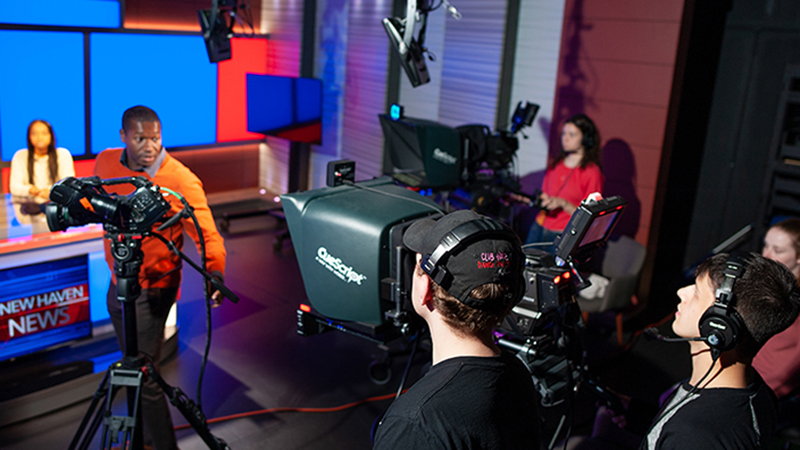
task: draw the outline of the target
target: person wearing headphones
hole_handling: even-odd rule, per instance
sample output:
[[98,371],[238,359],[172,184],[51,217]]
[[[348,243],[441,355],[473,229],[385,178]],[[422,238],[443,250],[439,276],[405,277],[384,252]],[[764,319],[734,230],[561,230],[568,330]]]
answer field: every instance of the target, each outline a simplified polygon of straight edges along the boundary
[[419,449],[424,448],[539,449],[540,427],[536,396],[530,375],[521,362],[498,347],[493,340],[492,330],[520,299],[525,290],[524,257],[519,240],[511,230],[498,222],[468,210],[460,210],[434,220],[429,218],[418,220],[409,227],[402,239],[406,247],[416,253],[416,267],[412,279],[411,301],[415,310],[428,324],[432,345],[432,365],[429,371],[390,406],[378,425],[374,442],[374,449]]
[[601,159],[600,136],[594,122],[584,114],[576,114],[567,119],[562,127],[561,140],[561,150],[555,159],[549,165],[542,183],[541,192],[536,200],[523,196],[511,196],[519,201],[538,206],[540,210],[528,233],[526,243],[551,242],[563,231],[572,215],[582,200],[592,193],[602,191],[605,180],[600,167]]
[[692,372],[689,380],[680,385],[664,403],[641,444],[641,449],[697,449],[768,448],[776,423],[776,398],[752,365],[753,359],[761,347],[774,335],[781,332],[794,322],[800,310],[800,291],[795,277],[784,265],[753,253],[747,259],[731,258],[723,254],[709,258],[697,268],[695,284],[678,290],[680,300],[672,327],[676,334],[689,342],[692,361]]

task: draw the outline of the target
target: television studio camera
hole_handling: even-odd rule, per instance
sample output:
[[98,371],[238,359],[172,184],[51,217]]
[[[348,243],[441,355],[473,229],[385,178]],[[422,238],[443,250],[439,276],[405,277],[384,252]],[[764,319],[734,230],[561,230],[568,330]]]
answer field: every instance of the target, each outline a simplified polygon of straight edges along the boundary
[[[304,337],[334,330],[350,333],[385,346],[391,341],[416,335],[423,325],[408,301],[416,256],[402,245],[403,232],[416,220],[444,213],[433,201],[397,184],[388,177],[283,195],[282,201],[309,303],[301,305],[297,312],[297,332]],[[627,203],[620,196],[596,201],[584,201],[571,218],[564,232],[556,242],[554,256],[536,249],[526,249],[526,292],[522,300],[494,333],[500,346],[516,353],[528,365],[544,401],[555,401],[573,387],[564,382],[570,378],[562,373],[575,351],[567,343],[581,321],[580,311],[574,299],[577,284],[583,284],[578,267],[607,242]],[[378,378],[370,365],[370,375],[377,384],[389,381]]]
[[[103,180],[96,176],[84,178],[66,178],[56,183],[50,191],[50,202],[45,205],[46,220],[51,231],[63,231],[70,227],[101,223],[110,242],[114,263],[118,301],[122,302],[123,338],[124,357],[121,361],[110,366],[94,397],[69,448],[86,448],[102,423],[102,448],[110,448],[112,443],[121,442],[124,448],[141,449],[143,444],[140,400],[143,377],[148,376],[158,383],[171,402],[183,415],[210,449],[229,449],[223,440],[211,434],[199,401],[202,382],[198,383],[198,403],[193,402],[179,387],[170,386],[161,377],[151,361],[139,352],[136,319],[135,301],[141,292],[139,276],[144,254],[141,249],[142,239],[151,236],[160,240],[208,280],[205,287],[208,300],[208,283],[236,303],[239,298],[205,270],[204,253],[201,267],[177,249],[173,243],[150,229],[161,221],[157,231],[166,230],[184,217],[195,219],[191,207],[180,194],[155,185],[143,176]],[[128,416],[116,416],[112,414],[112,399],[121,388],[126,388]],[[109,194],[103,186],[130,184],[135,189],[128,195]],[[179,198],[185,207],[179,212],[169,215],[172,207],[162,194],[162,190]],[[106,396],[105,408],[97,409],[99,402]],[[202,242],[202,232],[198,227],[198,233]]]
[[527,127],[531,126],[539,109],[538,105],[526,101],[518,103],[510,121],[509,129],[492,131],[488,125],[470,124],[453,127],[429,120],[403,116],[401,107],[393,105],[392,114],[380,114],[379,118],[385,141],[383,172],[408,187],[447,193],[447,202],[494,217],[504,217],[509,215],[508,204],[505,200],[509,193],[518,193],[521,188],[514,164],[519,145],[517,134]]

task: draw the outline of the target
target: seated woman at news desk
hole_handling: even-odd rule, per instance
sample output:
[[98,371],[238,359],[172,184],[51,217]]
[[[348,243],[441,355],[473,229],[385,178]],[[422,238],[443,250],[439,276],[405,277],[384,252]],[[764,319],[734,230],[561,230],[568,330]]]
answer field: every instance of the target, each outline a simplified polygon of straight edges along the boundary
[[541,209],[529,231],[526,243],[552,242],[557,235],[561,233],[581,201],[594,192],[602,192],[604,178],[600,166],[601,154],[599,133],[593,121],[585,114],[576,114],[567,119],[562,127],[561,140],[561,150],[557,156],[550,164],[546,172],[538,199],[533,199],[517,195],[516,200],[536,205]]
[[55,137],[52,126],[44,120],[34,120],[29,124],[27,134],[27,148],[19,150],[15,153],[11,163],[9,186],[10,191],[16,201],[42,203],[48,200],[50,189],[58,180],[75,175],[73,161],[69,151],[63,148],[55,148]]

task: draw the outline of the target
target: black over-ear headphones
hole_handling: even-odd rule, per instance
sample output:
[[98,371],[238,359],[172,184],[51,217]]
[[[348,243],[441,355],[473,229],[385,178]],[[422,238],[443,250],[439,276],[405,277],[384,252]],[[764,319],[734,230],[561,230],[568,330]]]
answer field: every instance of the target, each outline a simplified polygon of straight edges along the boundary
[[[510,229],[498,221],[490,218],[485,217],[466,222],[456,227],[439,240],[438,245],[430,255],[423,255],[420,266],[424,272],[430,276],[432,280],[441,286],[452,276],[448,271],[445,263],[449,255],[462,246],[479,239],[496,239],[509,241],[517,245],[519,265],[524,265],[524,255],[521,250],[519,237]],[[517,284],[517,289],[510,293],[514,297],[510,300],[515,304],[521,300],[525,292],[525,280],[522,274]]]
[[738,257],[731,256],[727,259],[722,283],[715,293],[715,303],[703,315],[700,320],[700,333],[702,337],[712,350],[719,352],[727,351],[736,347],[740,341],[742,333],[745,329],[744,321],[739,313],[734,310],[735,299],[733,293],[735,283],[745,272],[747,265],[745,261]]

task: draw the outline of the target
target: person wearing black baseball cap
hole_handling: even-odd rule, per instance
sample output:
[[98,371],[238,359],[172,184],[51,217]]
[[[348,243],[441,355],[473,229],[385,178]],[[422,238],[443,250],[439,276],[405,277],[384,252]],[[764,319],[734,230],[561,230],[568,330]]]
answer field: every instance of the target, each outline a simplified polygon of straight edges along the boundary
[[411,298],[414,309],[428,323],[432,344],[432,367],[422,378],[392,404],[380,422],[375,435],[374,449],[539,449],[540,427],[536,396],[530,374],[519,360],[501,350],[493,340],[492,330],[521,298],[525,291],[524,257],[518,237],[507,226],[468,210],[461,210],[435,219],[421,219],[411,225],[403,236],[404,246],[417,253],[417,265],[413,276]]

